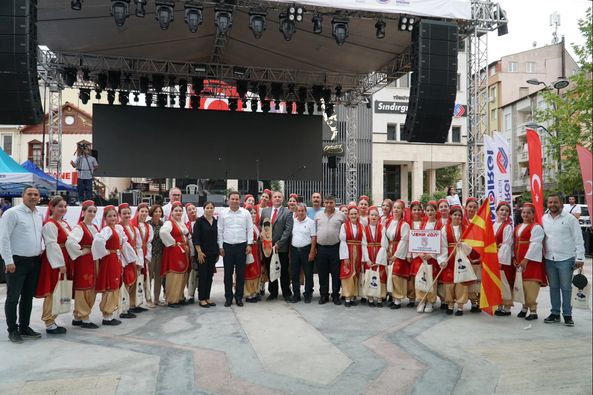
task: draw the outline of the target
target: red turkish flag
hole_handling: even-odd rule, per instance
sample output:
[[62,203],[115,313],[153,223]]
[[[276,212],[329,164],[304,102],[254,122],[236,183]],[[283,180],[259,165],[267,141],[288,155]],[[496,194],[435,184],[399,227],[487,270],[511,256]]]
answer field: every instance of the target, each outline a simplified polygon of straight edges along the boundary
[[579,159],[581,170],[586,201],[588,207],[589,213],[593,213],[593,153],[587,149],[582,146],[577,145],[577,151]]
[[540,137],[534,129],[526,128],[529,158],[529,169],[531,190],[532,202],[535,206],[536,221],[541,224],[541,221],[544,213],[543,188],[542,154],[542,150]]

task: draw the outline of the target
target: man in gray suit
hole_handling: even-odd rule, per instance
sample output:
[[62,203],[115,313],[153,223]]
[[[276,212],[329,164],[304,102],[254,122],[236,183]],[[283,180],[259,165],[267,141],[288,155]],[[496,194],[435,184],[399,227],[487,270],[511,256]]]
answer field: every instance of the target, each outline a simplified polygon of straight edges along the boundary
[[[284,197],[281,191],[274,191],[272,195],[272,207],[263,209],[261,214],[260,225],[261,229],[264,219],[270,218],[272,226],[272,242],[274,250],[278,252],[281,265],[281,274],[280,281],[282,290],[282,294],[285,301],[290,301],[292,294],[290,287],[289,260],[289,240],[293,226],[293,213],[287,208],[282,206]],[[267,300],[273,300],[278,298],[278,280],[269,283],[268,287],[269,295]],[[270,266],[271,258],[263,258],[268,272],[270,272]]]

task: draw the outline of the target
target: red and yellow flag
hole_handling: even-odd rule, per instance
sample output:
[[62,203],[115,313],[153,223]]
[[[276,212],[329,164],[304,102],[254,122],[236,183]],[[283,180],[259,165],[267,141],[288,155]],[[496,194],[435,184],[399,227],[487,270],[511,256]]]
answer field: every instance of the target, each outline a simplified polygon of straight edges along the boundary
[[502,304],[502,290],[500,272],[500,268],[497,251],[497,246],[491,218],[490,208],[488,200],[486,199],[466,230],[462,237],[463,242],[471,246],[474,250],[480,254],[482,262],[482,276],[480,294],[480,308],[488,314],[493,315],[498,305]]

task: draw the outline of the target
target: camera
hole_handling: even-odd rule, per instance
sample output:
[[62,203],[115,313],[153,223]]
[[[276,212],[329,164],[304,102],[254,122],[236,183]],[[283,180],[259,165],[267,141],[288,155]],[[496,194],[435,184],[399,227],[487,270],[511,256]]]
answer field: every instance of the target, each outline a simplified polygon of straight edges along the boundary
[[77,145],[79,149],[84,150],[86,150],[88,147],[88,145],[84,143],[78,143]]

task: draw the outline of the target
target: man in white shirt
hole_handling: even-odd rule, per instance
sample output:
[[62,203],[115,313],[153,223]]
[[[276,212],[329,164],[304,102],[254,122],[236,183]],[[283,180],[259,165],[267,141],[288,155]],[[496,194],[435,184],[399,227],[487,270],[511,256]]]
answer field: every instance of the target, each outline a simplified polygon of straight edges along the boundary
[[[182,198],[182,194],[181,189],[177,187],[174,187],[169,190],[169,202],[163,206],[163,221],[168,220],[171,212],[172,203],[177,202],[177,201],[181,202]],[[183,208],[182,222],[187,224],[188,220],[187,214],[185,208]]]
[[581,209],[579,205],[577,203],[576,196],[571,196],[570,195],[568,199],[569,203],[563,207],[563,211],[566,213],[573,215],[575,218],[579,219],[581,215]]
[[[225,307],[230,307],[234,296],[237,306],[241,307],[244,305],[243,301],[245,274],[246,256],[251,253],[251,246],[253,243],[253,221],[250,213],[246,210],[240,207],[240,194],[237,192],[230,192],[228,196],[229,205],[229,209],[223,212],[218,218],[218,236],[219,254],[223,257],[224,267],[225,303]],[[233,296],[233,274],[236,269],[236,284],[235,293]]]
[[305,276],[305,284],[304,303],[310,303],[313,291],[313,263],[316,253],[316,234],[315,221],[307,216],[307,207],[302,203],[297,204],[296,218],[293,223],[291,245],[291,271],[293,296],[291,302],[296,303],[300,301],[300,271],[302,266]]
[[572,275],[574,270],[582,267],[584,262],[584,242],[578,221],[574,216],[562,211],[562,200],[559,194],[553,194],[548,195],[547,205],[548,213],[544,215],[542,221],[545,234],[545,267],[550,289],[551,313],[543,322],[548,323],[555,323],[560,322],[560,306],[566,326],[574,326],[571,301],[572,295]]
[[[23,343],[23,338],[41,338],[40,334],[34,331],[29,327],[33,296],[36,288],[41,262],[40,256],[43,250],[42,237],[42,217],[36,207],[40,197],[38,189],[34,187],[26,187],[23,191],[23,203],[5,212],[0,223],[0,253],[5,263],[7,294],[5,305],[5,313],[10,342]],[[17,327],[17,304],[19,308],[19,324]]]

